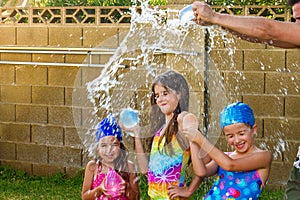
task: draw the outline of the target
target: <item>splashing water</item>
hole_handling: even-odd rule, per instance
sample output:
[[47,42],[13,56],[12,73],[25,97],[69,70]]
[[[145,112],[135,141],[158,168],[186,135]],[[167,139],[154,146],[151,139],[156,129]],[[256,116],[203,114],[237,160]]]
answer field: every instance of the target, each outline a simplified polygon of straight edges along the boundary
[[[156,76],[171,69],[181,72],[187,79],[190,89],[190,111],[198,117],[200,121],[204,121],[203,129],[204,133],[211,137],[212,143],[216,143],[221,132],[218,125],[219,121],[219,113],[228,102],[224,91],[222,78],[218,69],[213,64],[208,69],[207,60],[207,50],[205,33],[209,31],[211,38],[215,33],[215,26],[209,27],[201,27],[191,22],[181,22],[177,17],[178,10],[161,10],[157,8],[149,8],[147,2],[141,2],[141,13],[137,12],[137,8],[134,5],[131,9],[131,14],[132,18],[130,30],[118,48],[102,70],[100,75],[96,78],[92,80],[84,82],[82,79],[82,71],[78,76],[77,85],[73,92],[73,104],[77,104],[73,110],[76,127],[83,144],[89,156],[93,157],[97,145],[95,141],[94,130],[98,122],[106,116],[108,112],[113,113],[117,118],[123,109],[129,107],[138,111],[142,133],[149,128],[149,120],[148,112],[150,109],[150,96],[151,84]],[[129,136],[124,138],[124,142],[129,149],[132,158],[136,157],[135,153],[132,147],[133,139]]]

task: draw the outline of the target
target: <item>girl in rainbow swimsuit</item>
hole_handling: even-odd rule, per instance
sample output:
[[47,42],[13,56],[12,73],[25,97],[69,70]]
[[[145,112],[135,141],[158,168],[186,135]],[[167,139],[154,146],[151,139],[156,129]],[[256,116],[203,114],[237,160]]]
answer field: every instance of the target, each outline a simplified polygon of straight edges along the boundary
[[[145,134],[141,135],[141,129],[139,125],[127,130],[134,133],[135,137],[135,143],[138,163],[140,169],[143,174],[148,175],[148,194],[152,200],[185,199],[190,197],[197,188],[201,182],[201,173],[194,177],[191,183],[188,187],[185,182],[187,168],[191,159],[190,150],[195,150],[199,148],[196,144],[190,144],[186,137],[182,133],[182,128],[198,128],[198,122],[196,118],[193,114],[187,112],[189,100],[189,89],[186,81],[182,75],[174,71],[168,71],[156,77],[152,87],[151,103],[150,124],[149,130],[151,135],[150,140],[150,154],[145,154],[143,143],[141,139],[142,135],[145,139]],[[126,132],[126,127],[121,126]],[[201,166],[202,160],[198,163]]]
[[[225,107],[220,116],[220,124],[228,144],[234,148],[234,152],[224,153],[215,147],[202,135],[195,129],[186,129],[184,132],[190,141],[197,143],[208,155],[212,160],[204,166],[206,166],[203,170],[203,165],[197,167],[197,164],[193,165],[195,173],[206,171],[206,176],[211,176],[217,174],[215,181],[211,189],[203,199],[208,200],[257,200],[259,197],[269,175],[272,159],[272,154],[268,151],[260,149],[254,145],[254,138],[257,133],[257,126],[255,123],[253,112],[249,105],[239,102],[228,105]],[[196,150],[191,154],[200,154]]]

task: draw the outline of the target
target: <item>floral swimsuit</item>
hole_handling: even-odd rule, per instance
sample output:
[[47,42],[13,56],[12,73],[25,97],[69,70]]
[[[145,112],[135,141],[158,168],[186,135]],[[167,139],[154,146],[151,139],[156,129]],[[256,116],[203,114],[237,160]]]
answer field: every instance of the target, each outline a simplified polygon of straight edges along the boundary
[[162,129],[161,127],[155,135],[153,139],[150,156],[148,171],[148,194],[152,200],[156,199],[163,200],[169,199],[167,192],[167,188],[171,185],[184,186],[185,178],[185,170],[189,160],[190,156],[190,151],[188,150],[183,151],[177,141],[176,136],[173,136],[172,141],[171,141],[175,154],[171,156],[162,151],[163,147],[164,139],[160,145],[160,152],[158,149],[158,143],[160,135]]

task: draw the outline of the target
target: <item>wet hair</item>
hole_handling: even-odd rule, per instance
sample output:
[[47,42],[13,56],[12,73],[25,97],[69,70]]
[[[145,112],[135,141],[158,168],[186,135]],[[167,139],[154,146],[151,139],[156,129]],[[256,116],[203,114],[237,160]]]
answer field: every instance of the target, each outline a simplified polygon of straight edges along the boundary
[[294,6],[296,4],[300,2],[300,0],[288,0],[287,3],[289,6]]
[[[114,161],[114,168],[117,173],[127,182],[129,181],[129,176],[128,159],[128,150],[126,146],[125,146],[123,142],[118,139],[120,143],[120,153],[116,159]],[[96,161],[100,161],[102,165],[102,159],[99,155],[97,158],[95,158]],[[99,154],[99,153],[97,154],[98,156]],[[97,150],[98,152],[98,147]],[[117,140],[117,137],[116,138]]]
[[157,84],[164,86],[168,90],[172,89],[180,97],[178,104],[176,108],[173,112],[173,116],[166,126],[165,132],[163,134],[158,143],[158,147],[165,137],[165,141],[163,149],[167,152],[166,153],[172,156],[174,152],[171,142],[173,135],[175,135],[181,148],[184,150],[188,148],[188,142],[186,138],[182,135],[178,133],[178,123],[177,119],[179,114],[183,111],[188,111],[189,103],[189,90],[188,85],[184,77],[180,74],[174,71],[168,71],[164,73],[157,76],[152,86],[151,102],[150,125],[150,133],[153,137],[159,129],[164,126],[165,120],[165,116],[157,105],[154,89]]

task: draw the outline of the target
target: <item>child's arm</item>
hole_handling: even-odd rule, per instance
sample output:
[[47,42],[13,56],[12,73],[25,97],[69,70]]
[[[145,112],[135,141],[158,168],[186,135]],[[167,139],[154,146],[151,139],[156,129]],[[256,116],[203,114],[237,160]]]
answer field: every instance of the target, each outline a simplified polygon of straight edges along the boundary
[[[188,187],[169,186],[168,188],[168,192],[170,199],[172,199],[176,197],[189,197],[196,191],[198,187],[201,183],[206,174],[206,170],[204,162],[202,160],[198,155],[199,151],[199,147],[196,143],[190,142],[191,157],[195,173],[195,176],[194,176],[192,181]],[[187,128],[191,128],[196,129],[198,128],[198,121],[194,114],[184,112],[178,116],[179,128],[180,132],[181,131]],[[194,165],[198,166],[196,167],[196,169]]]
[[246,171],[260,169],[266,168],[265,169],[269,168],[272,160],[272,155],[270,152],[266,151],[258,151],[242,158],[234,159],[233,159],[217,148],[213,145],[197,130],[195,130],[190,129],[184,131],[189,139],[195,142],[206,152],[207,152],[210,157],[220,166],[225,170],[230,171]]
[[133,163],[129,161],[128,164],[130,176],[129,181],[129,187],[127,187],[126,192],[126,196],[127,196],[129,200],[135,200],[139,199],[140,193],[139,188],[139,184],[138,177],[136,173],[135,167]]
[[89,161],[86,167],[85,172],[83,184],[82,189],[82,200],[94,200],[94,199],[102,194],[102,191],[100,187],[94,188],[96,189],[91,190],[94,174],[95,169],[96,171],[97,166],[95,161]]
[[119,124],[124,131],[131,132],[134,134],[136,154],[136,156],[140,171],[142,174],[147,175],[148,171],[148,168],[149,158],[144,151],[143,144],[140,136],[141,128],[139,125],[135,125],[135,126],[131,128],[127,128],[121,123],[123,122],[119,122]]
[[140,133],[135,132],[135,135],[138,137],[135,137],[135,141],[136,155],[139,167],[140,170],[142,174],[147,175],[148,171],[148,168],[149,158],[145,153],[143,148],[143,144],[141,138],[139,136]]

